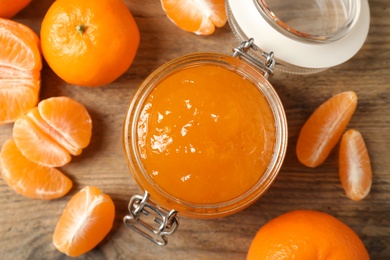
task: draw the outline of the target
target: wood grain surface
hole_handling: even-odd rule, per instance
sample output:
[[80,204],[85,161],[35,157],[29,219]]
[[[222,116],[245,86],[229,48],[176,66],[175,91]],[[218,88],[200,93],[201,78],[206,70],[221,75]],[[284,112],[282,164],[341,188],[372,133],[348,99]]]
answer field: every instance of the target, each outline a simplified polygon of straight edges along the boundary
[[[114,83],[97,89],[90,89],[66,84],[60,79],[44,63],[40,99],[64,95],[74,98],[84,104],[90,112],[93,122],[93,134],[91,143],[80,156],[74,157],[71,163],[60,169],[74,181],[74,186],[68,195],[55,201],[43,201],[29,199],[15,193],[0,178],[0,259],[68,259],[65,255],[56,250],[52,244],[52,235],[57,221],[70,197],[86,185],[95,185],[113,198],[116,208],[116,216],[113,229],[105,239],[93,250],[79,259],[244,259],[252,239],[259,228],[269,220],[283,213],[296,209],[312,209],[326,212],[340,219],[353,229],[363,241],[372,259],[390,259],[390,5],[388,0],[370,0],[371,24],[367,40],[360,52],[346,63],[314,75],[301,76],[277,73],[270,79],[284,104],[288,120],[289,136],[287,155],[279,175],[269,191],[253,205],[241,212],[225,218],[206,220],[181,218],[179,229],[166,247],[159,247],[144,239],[124,226],[122,220],[127,211],[127,204],[132,195],[142,193],[129,173],[123,150],[121,133],[125,114],[133,93],[144,79],[159,66],[176,57],[195,52],[217,52],[229,54],[238,43],[227,24],[210,36],[199,36],[179,30],[165,15],[158,0],[125,0],[126,4],[133,14],[141,32],[141,44],[132,67]],[[355,90],[359,99],[358,106],[348,128],[356,128],[362,133],[371,157],[373,173],[373,182],[371,192],[363,201],[355,202],[346,198],[338,177],[337,149],[333,151],[324,164],[314,169],[308,168],[299,163],[295,154],[295,147],[300,128],[316,107],[331,96],[344,90]],[[30,27],[39,34],[41,21],[53,0],[35,0],[13,19]],[[12,124],[0,126],[0,144],[12,136]]]

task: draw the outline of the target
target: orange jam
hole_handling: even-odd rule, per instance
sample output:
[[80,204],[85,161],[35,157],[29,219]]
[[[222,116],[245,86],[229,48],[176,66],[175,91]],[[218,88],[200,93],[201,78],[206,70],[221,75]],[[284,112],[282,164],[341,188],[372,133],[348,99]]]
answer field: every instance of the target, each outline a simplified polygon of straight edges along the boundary
[[160,81],[150,93],[143,104],[137,124],[137,138],[136,142],[142,163],[150,179],[161,189],[173,197],[194,204],[212,204],[225,202],[236,198],[248,191],[258,182],[266,170],[273,154],[276,136],[275,121],[272,111],[266,99],[256,86],[250,81],[237,73],[218,65],[210,65],[192,66],[179,70]]

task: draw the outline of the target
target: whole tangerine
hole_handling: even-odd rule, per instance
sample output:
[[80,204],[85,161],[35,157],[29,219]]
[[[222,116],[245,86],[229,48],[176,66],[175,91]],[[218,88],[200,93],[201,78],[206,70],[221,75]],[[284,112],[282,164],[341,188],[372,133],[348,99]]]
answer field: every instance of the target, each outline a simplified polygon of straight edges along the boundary
[[31,1],[32,0],[0,0],[0,17],[2,18],[6,18],[8,19],[13,17],[14,16],[27,6]]
[[57,0],[51,5],[42,22],[41,29],[41,40],[43,56],[52,70],[61,78],[68,83],[81,86],[92,87],[102,86],[111,83],[127,71],[133,62],[140,42],[140,34],[136,23],[131,13],[125,4],[120,0]]
[[363,243],[354,231],[349,227],[338,219],[326,213],[312,210],[296,210],[281,215],[266,223],[257,233],[251,244],[247,257],[248,260],[260,259],[275,260],[291,259],[304,260],[308,259],[315,260],[331,259],[336,260],[363,260],[370,259],[367,251]]

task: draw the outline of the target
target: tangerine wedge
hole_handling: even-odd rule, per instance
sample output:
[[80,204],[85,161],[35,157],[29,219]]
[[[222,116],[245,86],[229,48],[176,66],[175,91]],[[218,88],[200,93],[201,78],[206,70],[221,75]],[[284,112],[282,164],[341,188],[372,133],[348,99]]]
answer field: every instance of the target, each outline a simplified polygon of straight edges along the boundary
[[215,27],[223,27],[227,20],[224,0],[200,0],[196,1],[190,0],[184,0],[180,1],[174,0],[161,0],[162,7],[169,19],[180,28],[186,31],[201,35],[210,35],[215,31]]
[[60,252],[73,257],[79,256],[91,250],[102,241],[112,228],[115,215],[115,210],[114,203],[108,195],[102,193],[98,188],[91,186],[87,186],[74,195],[68,203],[61,216],[56,226],[53,236],[53,244]]
[[339,156],[339,174],[342,185],[348,198],[357,201],[361,200],[367,196],[370,191],[372,183],[372,172],[370,160],[368,152],[363,138],[359,131],[352,129],[350,129],[343,134],[340,145]]
[[347,91],[338,94],[329,99],[316,109],[303,126],[300,132],[297,143],[296,151],[298,159],[301,163],[309,167],[315,167],[323,163],[330,153],[331,151],[340,139],[354,112],[357,105],[357,96],[355,92],[351,91]]
[[17,146],[25,157],[34,162],[50,167],[59,167],[71,162],[71,155],[79,155],[85,147],[89,144],[92,133],[92,122],[89,113],[83,105],[68,97],[54,97],[40,101],[39,105],[32,109],[25,115],[16,120],[13,130],[13,136]]
[[0,125],[13,122],[20,116],[24,114],[37,104],[39,98],[40,82],[40,73],[42,66],[42,62],[40,53],[38,36],[29,28],[19,23],[9,20],[0,18],[0,109]]
[[30,198],[47,200],[56,199],[61,197],[68,193],[72,186],[72,181],[57,169],[44,166],[32,162],[23,156],[22,154],[18,149],[13,139],[9,139],[4,144],[1,150],[0,157],[0,167],[3,178],[10,188],[11,188],[16,192],[22,195]]

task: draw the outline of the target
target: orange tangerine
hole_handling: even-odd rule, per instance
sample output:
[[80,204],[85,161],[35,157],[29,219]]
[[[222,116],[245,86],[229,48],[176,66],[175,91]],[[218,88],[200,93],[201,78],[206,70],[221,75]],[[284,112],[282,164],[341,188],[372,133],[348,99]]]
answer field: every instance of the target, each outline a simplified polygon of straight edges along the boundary
[[28,5],[31,1],[32,0],[0,0],[0,17],[5,18],[10,18],[14,16]]
[[339,260],[369,260],[370,258],[366,249],[363,243],[355,232],[345,224],[336,218],[328,214],[322,212],[310,210],[296,210],[281,215],[273,219],[260,228],[252,242],[247,257],[248,260],[260,259],[277,260],[285,259],[308,260],[324,260],[328,259]]
[[42,50],[44,56],[51,69],[61,78],[69,83],[82,86],[93,87],[103,86],[112,82],[128,70],[134,59],[140,42],[140,34],[134,18],[122,0],[56,0],[51,6],[43,19],[41,28]]

